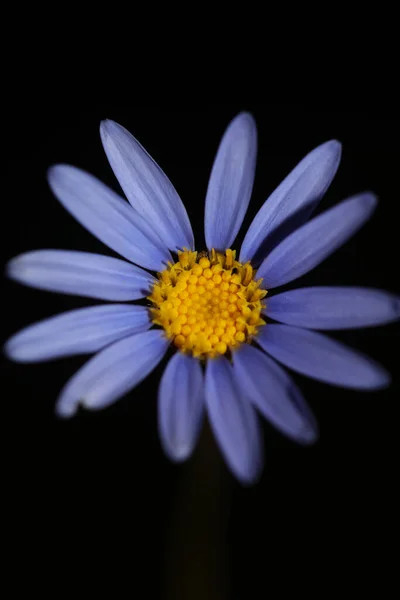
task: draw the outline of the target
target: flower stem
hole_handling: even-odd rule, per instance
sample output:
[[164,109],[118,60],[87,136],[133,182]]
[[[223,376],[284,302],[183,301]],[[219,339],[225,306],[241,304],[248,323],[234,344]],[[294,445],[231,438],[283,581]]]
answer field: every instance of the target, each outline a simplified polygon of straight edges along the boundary
[[207,421],[204,425],[198,446],[193,457],[185,467],[185,471],[177,496],[176,506],[171,522],[166,557],[166,600],[205,600],[228,600],[227,554],[226,534],[229,502],[230,498],[230,478]]

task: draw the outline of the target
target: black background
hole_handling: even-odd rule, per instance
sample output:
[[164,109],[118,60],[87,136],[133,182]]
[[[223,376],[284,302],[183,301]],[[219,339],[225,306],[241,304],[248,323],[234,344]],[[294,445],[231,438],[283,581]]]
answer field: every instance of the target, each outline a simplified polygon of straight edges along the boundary
[[[3,460],[10,511],[5,515],[13,527],[8,556],[20,567],[21,579],[35,589],[78,588],[78,579],[84,574],[90,586],[112,584],[114,597],[123,597],[114,587],[122,583],[130,597],[221,598],[226,573],[230,588],[229,598],[249,598],[281,589],[282,597],[293,588],[302,594],[323,593],[383,583],[375,568],[392,532],[391,507],[396,475],[394,452],[396,442],[394,409],[400,390],[398,325],[336,333],[332,336],[374,357],[394,375],[391,389],[373,393],[342,390],[294,375],[320,422],[321,438],[313,448],[299,448],[264,424],[266,465],[260,484],[244,489],[226,473],[210,440],[202,441],[203,450],[184,466],[173,465],[163,456],[156,432],[156,390],[165,361],[136,389],[105,412],[81,414],[65,423],[54,418],[54,403],[63,384],[88,358],[79,357],[33,365],[18,365],[2,359],[3,431],[6,444]],[[42,248],[73,249],[115,255],[87,232],[59,205],[46,184],[46,168],[58,162],[70,163],[91,172],[115,190],[121,192],[106,159],[99,137],[99,120],[111,117],[133,133],[168,175],[186,205],[194,229],[197,249],[203,249],[203,206],[208,178],[217,146],[227,124],[242,109],[251,111],[257,121],[259,137],[257,174],[250,207],[238,241],[267,196],[309,150],[332,137],[344,143],[341,168],[316,213],[359,191],[373,190],[381,200],[373,219],[347,244],[308,275],[290,285],[356,285],[380,287],[399,294],[398,257],[398,181],[400,121],[375,112],[311,112],[300,106],[242,105],[201,106],[182,110],[159,107],[93,107],[89,112],[53,105],[51,109],[11,109],[3,120],[3,146],[7,151],[3,180],[2,217],[4,261],[25,251]],[[38,291],[3,280],[3,339],[32,322],[63,311],[92,304],[96,301]],[[225,573],[217,540],[218,528],[224,539],[228,566]]]

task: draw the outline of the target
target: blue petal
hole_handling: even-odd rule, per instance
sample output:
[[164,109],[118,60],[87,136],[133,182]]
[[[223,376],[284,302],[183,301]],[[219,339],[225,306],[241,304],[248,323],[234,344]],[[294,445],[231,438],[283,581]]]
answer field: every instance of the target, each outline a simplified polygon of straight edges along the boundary
[[343,244],[370,218],[377,204],[377,199],[372,193],[365,193],[350,198],[318,216],[291,234],[268,255],[257,271],[257,277],[264,278],[263,285],[266,289],[274,288],[289,282],[301,276],[314,268]]
[[240,113],[229,125],[220,143],[213,166],[208,186],[205,205],[205,238],[208,249],[215,248],[221,250],[230,248],[240,228],[249,203],[254,181],[257,152],[257,131],[255,121],[249,113]]
[[104,243],[125,258],[131,261],[151,270],[160,271],[164,269],[167,262],[171,260],[171,256],[167,249],[148,224],[129,204],[101,182],[91,175],[74,167],[66,165],[57,165],[48,170],[48,179],[51,189],[62,204],[83,226]]
[[10,260],[7,266],[7,275],[11,278],[26,285],[45,290],[113,301],[119,301],[134,300],[148,295],[151,285],[156,281],[154,277],[145,271],[126,262],[115,258],[90,253],[58,250],[39,250],[22,254]]
[[262,327],[255,341],[269,354],[277,360],[295,371],[315,379],[338,386],[364,390],[372,390],[387,387],[390,383],[390,376],[381,366],[371,359],[322,334],[304,329],[278,324],[268,324]]
[[170,360],[165,370],[159,387],[158,408],[158,417],[160,440],[165,452],[170,459],[176,461],[184,461],[190,456],[196,444],[200,432],[204,414],[204,387],[203,376],[199,360],[178,351]]
[[271,249],[281,240],[307,221],[328,188],[337,171],[341,157],[341,144],[334,139],[321,145],[308,154],[281,183],[266,201],[259,211],[251,224],[243,242],[240,255],[240,261],[244,262],[254,259],[256,254],[264,258]]
[[208,360],[206,371],[205,382],[205,399],[211,427],[227,463],[234,475],[243,483],[249,484],[254,482],[259,478],[263,464],[263,443],[257,414],[251,404],[245,398],[236,385],[231,365],[225,357]]
[[318,436],[318,427],[315,419],[305,401],[300,391],[284,370],[262,352],[246,344],[233,353],[234,373],[244,396],[250,400],[271,423],[288,436],[301,443],[307,444],[314,443]]
[[101,123],[100,131],[103,146],[111,166],[119,182],[129,201],[134,208],[148,223],[168,248],[174,250],[185,247],[194,249],[194,240],[191,225],[185,208],[174,187],[162,170],[139,143],[125,128],[110,120],[106,120]]
[[141,306],[122,305],[114,305],[96,306],[70,311],[50,318],[27,327],[10,338],[5,345],[5,353],[12,360],[23,362],[36,362],[76,354],[82,354],[95,352],[119,339],[148,329],[151,325],[147,309]]
[[161,330],[152,330],[124,338],[105,349],[91,359],[71,378],[62,391],[57,402],[56,411],[59,416],[70,417],[77,411],[79,404],[89,409],[102,409],[115,402],[141,382],[157,365],[163,357],[168,347],[168,343]]
[[381,290],[352,287],[310,287],[290,291],[279,294],[271,298],[267,297],[266,315],[275,320],[288,324],[306,328],[328,330],[358,328],[385,324],[400,318],[400,297]]

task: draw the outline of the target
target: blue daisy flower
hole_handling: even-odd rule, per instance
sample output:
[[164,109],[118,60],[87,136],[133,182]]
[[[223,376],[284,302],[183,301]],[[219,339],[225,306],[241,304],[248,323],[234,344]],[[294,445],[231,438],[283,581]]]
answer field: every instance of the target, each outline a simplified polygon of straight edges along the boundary
[[[129,203],[87,172],[65,164],[50,168],[47,179],[56,197],[83,226],[126,260],[76,251],[43,250],[24,253],[8,262],[7,273],[14,280],[37,288],[110,301],[114,303],[70,311],[25,328],[8,340],[4,350],[12,361],[35,362],[76,354],[97,353],[71,378],[59,395],[56,410],[61,417],[73,417],[80,405],[88,409],[103,409],[119,399],[151,373],[171,346],[176,352],[167,364],[159,386],[158,409],[160,440],[167,455],[176,462],[187,459],[196,445],[205,412],[229,468],[242,483],[252,483],[259,477],[264,461],[258,411],[285,435],[302,444],[312,444],[318,437],[317,424],[299,389],[278,362],[298,373],[334,385],[363,390],[381,389],[389,384],[389,374],[376,362],[313,330],[335,330],[384,324],[400,318],[400,299],[384,291],[354,287],[308,287],[274,294],[275,288],[295,280],[315,267],[345,242],[372,216],[378,200],[371,192],[355,195],[315,218],[309,219],[334,177],[341,159],[341,144],[330,140],[311,151],[267,199],[248,229],[238,256],[232,247],[246,213],[252,191],[257,155],[257,130],[252,116],[242,112],[230,123],[220,143],[209,180],[205,204],[205,250],[196,252],[191,225],[182,201],[165,174],[129,132],[113,121],[101,122],[101,138],[107,157]],[[126,303],[146,297],[147,305]]]

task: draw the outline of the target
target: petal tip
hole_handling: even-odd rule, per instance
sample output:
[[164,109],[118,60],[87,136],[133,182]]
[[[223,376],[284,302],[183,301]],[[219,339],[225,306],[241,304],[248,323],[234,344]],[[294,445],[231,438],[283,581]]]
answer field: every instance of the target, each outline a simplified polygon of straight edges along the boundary
[[379,201],[378,196],[374,193],[370,191],[366,191],[359,194],[354,197],[354,200],[359,203],[360,207],[362,207],[365,212],[365,220],[371,218],[377,207]]
[[5,276],[19,283],[33,287],[37,286],[30,283],[32,272],[32,261],[45,250],[34,250],[25,252],[9,260],[5,267]]
[[100,135],[102,143],[104,144],[107,140],[109,134],[112,121],[109,119],[105,119],[100,122]]
[[367,190],[350,197],[349,200],[352,200],[361,204],[366,208],[371,210],[375,208],[378,203],[378,196],[372,191]]
[[396,295],[393,295],[392,300],[393,314],[394,312],[393,320],[396,321],[400,319],[400,296]]
[[246,111],[242,111],[232,120],[231,125],[237,130],[242,130],[242,134],[247,136],[250,133],[251,136],[256,139],[257,133],[257,127],[256,122],[252,114]]
[[320,145],[317,149],[321,155],[325,157],[325,160],[327,160],[333,170],[333,173],[336,173],[342,158],[342,143],[336,139],[332,139]]
[[263,471],[263,465],[261,462],[250,466],[248,470],[240,473],[236,471],[236,476],[243,487],[250,487],[256,485],[260,481]]
[[171,461],[178,464],[186,461],[191,456],[193,449],[190,445],[183,443],[181,444],[177,444],[173,447],[164,448],[165,453]]
[[250,112],[246,111],[240,111],[242,112],[238,113],[234,120],[240,120],[244,122],[246,121],[246,122],[250,124],[255,125],[255,121],[254,117]]
[[77,410],[77,403],[68,402],[61,400],[56,404],[55,411],[56,416],[61,419],[67,419],[71,418],[76,414]]
[[373,208],[377,206],[379,199],[377,195],[375,193],[371,192],[367,192],[365,196],[366,196],[366,201],[371,208]]
[[372,192],[368,192],[368,204],[371,208],[375,208],[377,205],[379,201],[379,199],[377,195]]
[[57,164],[56,164],[49,166],[46,172],[46,178],[49,184],[51,185],[52,180],[56,175],[59,169],[58,170],[59,165]]
[[375,375],[369,386],[366,388],[372,391],[378,391],[383,390],[389,388],[392,382],[392,377],[390,373],[386,369],[380,365],[377,365]]
[[7,340],[4,344],[2,350],[4,356],[9,360],[17,362],[18,360],[17,356],[13,348],[13,340],[14,336],[13,336]]
[[113,123],[113,120],[107,118],[100,121],[100,129],[106,129],[109,125]]
[[70,165],[62,163],[59,163],[52,165],[47,169],[46,174],[46,178],[49,185],[51,189],[55,192],[54,188],[56,187],[59,182],[60,177],[65,176],[68,172],[72,172],[75,168]]
[[342,150],[342,144],[339,140],[335,139],[331,139],[333,140],[328,141],[326,145],[329,148],[333,155],[337,156],[337,160],[341,160]]
[[20,334],[16,333],[7,340],[4,345],[2,350],[4,355],[8,360],[19,363],[26,363],[35,362],[29,352],[26,351],[25,345],[20,343]]
[[314,426],[308,428],[302,432],[302,437],[297,441],[304,446],[310,446],[315,445],[318,441],[320,436],[319,429],[317,424],[314,424]]
[[5,276],[13,280],[19,280],[20,273],[21,267],[21,261],[22,263],[21,257],[24,255],[21,255],[14,257],[7,262],[5,266],[4,271]]
[[340,152],[342,149],[342,143],[338,140],[334,138],[330,140],[329,139],[326,143],[326,146],[328,146],[334,149],[338,152]]
[[124,129],[123,127],[113,120],[111,119],[105,119],[100,122],[100,132],[102,139],[105,139],[114,132],[116,132]]

